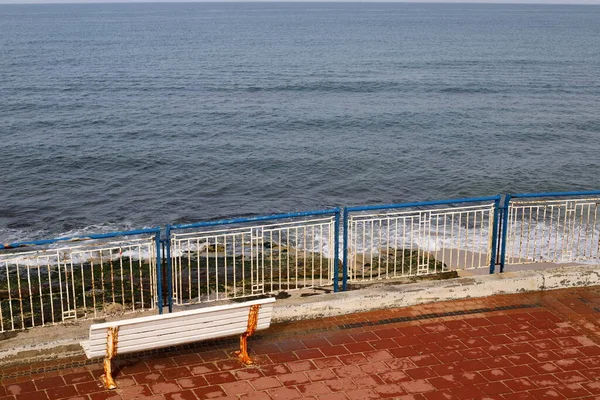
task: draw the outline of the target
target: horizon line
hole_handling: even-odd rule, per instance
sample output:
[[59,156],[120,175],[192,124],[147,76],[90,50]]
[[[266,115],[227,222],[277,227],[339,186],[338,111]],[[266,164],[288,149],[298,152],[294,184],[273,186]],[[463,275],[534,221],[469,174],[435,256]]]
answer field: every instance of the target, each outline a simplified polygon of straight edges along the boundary
[[371,3],[375,4],[380,3],[435,4],[466,4],[489,5],[573,5],[596,6],[600,5],[600,0],[527,0],[523,1],[519,0],[413,0],[219,0],[176,0],[172,1],[166,0],[51,0],[47,1],[41,0],[24,0],[4,1],[0,0],[0,5],[41,5],[64,4],[178,4],[201,3],[222,4],[226,3],[230,4],[235,3],[336,3]]

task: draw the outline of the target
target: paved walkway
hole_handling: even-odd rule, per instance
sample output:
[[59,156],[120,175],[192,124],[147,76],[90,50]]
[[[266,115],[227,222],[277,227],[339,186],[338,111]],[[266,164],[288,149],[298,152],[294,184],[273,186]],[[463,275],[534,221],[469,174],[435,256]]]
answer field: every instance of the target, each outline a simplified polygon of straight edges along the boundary
[[600,287],[591,287],[447,302],[276,325],[248,340],[257,364],[244,367],[230,355],[236,349],[237,339],[216,341],[158,353],[119,358],[116,379],[120,389],[105,391],[98,381],[102,363],[87,361],[83,358],[6,368],[1,371],[0,400],[51,399],[96,400],[115,399],[285,399],[306,398],[324,400],[395,398],[400,399],[600,399]]

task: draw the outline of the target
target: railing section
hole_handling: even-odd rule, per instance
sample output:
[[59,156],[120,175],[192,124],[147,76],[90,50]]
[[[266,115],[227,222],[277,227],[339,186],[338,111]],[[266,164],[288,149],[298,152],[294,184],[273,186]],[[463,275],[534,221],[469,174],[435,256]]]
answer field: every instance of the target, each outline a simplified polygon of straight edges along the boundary
[[350,281],[358,281],[404,277],[437,273],[457,269],[490,268],[492,273],[495,258],[497,209],[500,197],[492,197],[366,207],[355,207],[346,209],[344,216],[346,251],[345,270]]
[[332,285],[337,275],[337,236],[339,217],[339,209],[300,213],[172,226],[167,227],[167,235],[170,241],[170,270],[172,270],[171,297],[175,304],[199,303],[234,298],[240,298],[262,294]]
[[0,246],[0,331],[11,331],[83,319],[155,309],[157,301],[157,249],[156,244],[160,233],[159,229],[146,230],[73,238],[65,238]]
[[600,192],[575,192],[571,193],[548,193],[511,195],[508,201],[508,213],[506,218],[505,259],[506,264],[523,264],[545,262],[572,262],[598,259],[600,255],[600,218],[599,214]]

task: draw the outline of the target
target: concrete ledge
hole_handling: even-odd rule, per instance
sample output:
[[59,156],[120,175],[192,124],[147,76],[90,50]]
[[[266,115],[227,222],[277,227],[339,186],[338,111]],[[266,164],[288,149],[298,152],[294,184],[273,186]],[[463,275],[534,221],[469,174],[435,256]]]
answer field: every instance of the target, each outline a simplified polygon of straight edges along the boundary
[[[589,266],[565,266],[533,271],[506,272],[502,274],[465,276],[453,279],[426,281],[408,284],[390,280],[370,282],[354,290],[337,293],[323,293],[317,290],[291,292],[289,298],[276,301],[273,313],[273,323],[327,317],[385,308],[405,307],[434,302],[483,297],[500,294],[506,294],[600,285],[600,265]],[[83,321],[74,323],[37,328],[18,332],[8,332],[0,335],[0,366],[32,362],[84,355],[79,342],[87,336],[91,321]],[[128,318],[140,316],[140,315],[127,315]]]
[[277,322],[325,317],[386,308],[404,307],[433,302],[482,297],[500,294],[518,293],[587,286],[600,285],[600,275],[599,266],[577,266],[559,267],[538,271],[505,272],[501,274],[472,276],[440,281],[432,281],[403,285],[383,281],[356,291],[326,294],[318,296],[285,302],[280,300],[274,309],[273,320]]

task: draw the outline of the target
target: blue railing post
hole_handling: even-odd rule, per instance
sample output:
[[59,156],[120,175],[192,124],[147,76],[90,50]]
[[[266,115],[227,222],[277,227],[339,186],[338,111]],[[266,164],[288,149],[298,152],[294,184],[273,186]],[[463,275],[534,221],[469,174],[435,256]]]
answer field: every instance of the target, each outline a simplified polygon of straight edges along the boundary
[[500,196],[495,200],[494,207],[493,225],[492,232],[492,244],[490,266],[490,274],[494,274],[495,270],[496,259],[497,245],[497,236],[499,232],[499,220]]
[[161,231],[157,231],[155,236],[156,246],[156,257],[157,279],[157,305],[159,314],[163,314],[163,303],[162,282],[161,251]]
[[348,209],[344,207],[343,216],[343,279],[342,290],[345,291],[347,290],[348,268]]
[[334,293],[339,291],[339,241],[340,225],[339,227],[340,221],[340,210],[341,209],[337,208],[335,213],[334,230],[334,278],[333,282],[334,288]]
[[506,194],[505,196],[503,208],[503,218],[501,242],[500,268],[500,273],[504,272],[506,253],[507,235],[508,229],[509,207],[511,196],[510,194]]
[[166,249],[167,271],[167,281],[168,303],[168,307],[169,313],[173,313],[173,299],[172,276],[172,270],[171,247],[171,225],[167,225],[165,231]]

